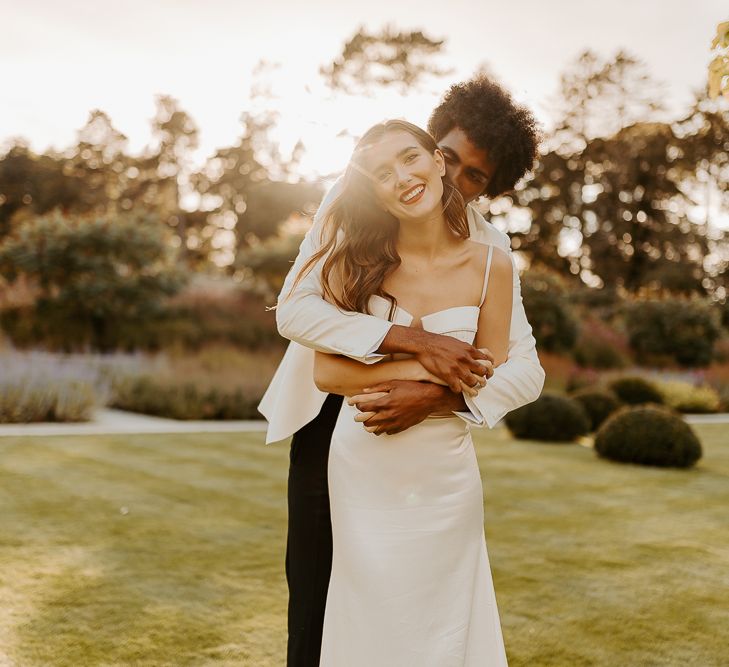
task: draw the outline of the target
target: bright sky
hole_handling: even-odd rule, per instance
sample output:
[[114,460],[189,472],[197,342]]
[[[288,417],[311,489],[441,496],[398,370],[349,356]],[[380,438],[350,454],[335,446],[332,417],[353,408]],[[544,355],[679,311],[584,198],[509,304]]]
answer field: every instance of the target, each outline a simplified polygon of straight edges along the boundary
[[[645,61],[652,75],[666,83],[667,101],[677,114],[690,102],[692,89],[704,86],[710,46],[717,22],[729,19],[727,0],[611,0],[607,3],[585,0],[450,0],[443,3],[382,0],[353,3],[330,0],[286,1],[164,0],[94,0],[0,0],[3,34],[0,43],[0,144],[14,135],[26,138],[36,150],[69,146],[93,107],[109,113],[116,127],[129,137],[131,150],[139,150],[150,141],[149,121],[154,112],[154,94],[165,93],[176,97],[201,129],[200,161],[217,147],[232,144],[240,133],[239,115],[246,109],[262,110],[261,101],[250,102],[253,69],[261,59],[280,64],[270,82],[280,114],[278,136],[285,151],[300,137],[309,151],[302,167],[305,172],[327,173],[344,167],[352,143],[335,135],[346,127],[356,134],[383,117],[404,117],[423,126],[439,95],[450,82],[468,77],[484,62],[512,91],[518,99],[531,105],[543,121],[549,122],[547,99],[556,90],[559,74],[586,46],[607,57],[623,47]],[[387,24],[403,30],[421,29],[430,37],[447,39],[444,64],[455,68],[454,73],[430,93],[403,98],[395,93],[372,100],[329,99],[317,69],[339,55],[343,44],[361,24],[374,31]]]

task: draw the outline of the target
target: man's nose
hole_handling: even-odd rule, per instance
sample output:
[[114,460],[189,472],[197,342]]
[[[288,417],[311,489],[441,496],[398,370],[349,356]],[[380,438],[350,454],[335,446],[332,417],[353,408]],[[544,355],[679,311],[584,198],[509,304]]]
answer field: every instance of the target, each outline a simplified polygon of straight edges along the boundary
[[458,186],[462,175],[462,170],[460,166],[454,165],[447,165],[447,175],[451,181],[454,185]]

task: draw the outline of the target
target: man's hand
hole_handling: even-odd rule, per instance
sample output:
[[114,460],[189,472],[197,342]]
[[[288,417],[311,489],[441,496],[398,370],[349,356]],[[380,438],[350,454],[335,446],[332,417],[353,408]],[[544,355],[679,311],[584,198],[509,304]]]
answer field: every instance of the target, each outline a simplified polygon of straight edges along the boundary
[[416,353],[416,357],[425,369],[445,382],[452,392],[457,393],[464,391],[470,394],[479,388],[485,385],[485,381],[493,375],[493,364],[494,358],[490,351],[485,348],[480,349],[449,336],[445,335],[432,334],[433,338],[426,346],[422,352]]
[[489,350],[476,348],[451,336],[431,333],[419,328],[405,327],[393,324],[378,350],[383,353],[403,352],[413,354],[426,370],[444,382],[455,394],[476,386],[493,375],[493,356]]
[[383,433],[392,434],[403,431],[421,422],[432,413],[440,411],[444,413],[465,408],[462,395],[453,393],[447,387],[427,382],[419,382],[399,380],[393,380],[368,388],[367,393],[347,398],[348,404],[356,406],[360,413],[355,417],[355,421],[364,422],[363,427],[368,431],[378,435]]

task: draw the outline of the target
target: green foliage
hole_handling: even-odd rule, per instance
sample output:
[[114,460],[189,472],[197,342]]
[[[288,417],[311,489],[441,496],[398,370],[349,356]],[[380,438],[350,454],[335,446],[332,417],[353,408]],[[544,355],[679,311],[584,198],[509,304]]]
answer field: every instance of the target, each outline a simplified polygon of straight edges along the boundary
[[[258,241],[275,237],[279,234],[281,225],[292,213],[305,214],[313,214],[323,194],[319,184],[303,182],[296,183],[274,182],[263,182],[251,186],[246,195],[246,211],[238,216],[239,220],[236,230],[239,241],[239,247],[246,248],[251,246],[248,238],[252,233]],[[296,256],[295,252],[289,259],[293,260]],[[245,264],[239,260],[237,264]]]
[[236,261],[238,266],[250,269],[255,277],[265,285],[273,298],[280,292],[286,276],[292,265],[292,261],[296,258],[303,236],[299,234],[290,234],[286,235],[271,237],[251,248],[245,249],[240,252]]
[[118,372],[112,377],[111,385],[113,406],[138,412],[178,419],[260,419],[257,407],[281,357],[281,350],[242,350],[227,344],[209,344],[195,352],[182,348],[172,348],[152,358],[154,366],[146,370],[135,369],[125,374]]
[[240,387],[227,389],[213,387],[204,389],[192,382],[180,382],[176,380],[161,380],[151,376],[143,376],[115,382],[113,388],[114,396],[110,402],[111,407],[147,414],[183,420],[219,419],[255,419],[260,418],[256,408],[262,396]]
[[[232,290],[222,293],[212,290],[185,289],[171,299],[165,300],[145,317],[119,319],[105,333],[106,350],[141,351],[156,351],[180,347],[187,350],[195,350],[212,343],[221,343],[248,349],[275,348],[286,341],[278,335],[274,313],[266,310],[271,301],[242,290]],[[16,348],[25,349],[40,346],[50,350],[73,350],[89,339],[90,333],[85,320],[57,320],[55,312],[48,315],[43,303],[36,306],[17,306],[0,311],[0,326]]]
[[663,398],[656,385],[651,381],[639,376],[623,376],[614,379],[608,383],[608,387],[618,398],[622,402],[629,405],[637,405],[649,403],[662,404]]
[[569,442],[588,433],[590,429],[590,419],[581,404],[570,398],[548,393],[544,393],[535,401],[506,414],[505,423],[514,437],[520,439],[527,439],[556,442]]
[[720,405],[720,397],[716,390],[709,386],[696,386],[688,382],[675,380],[658,383],[658,389],[662,395],[664,404],[677,412],[698,414],[705,413],[715,413],[719,411]]
[[717,312],[709,305],[701,302],[678,299],[651,300],[637,300],[626,308],[625,321],[631,347],[637,358],[646,363],[653,358],[670,357],[680,364],[687,366],[706,366],[712,361],[714,344],[721,332]]
[[663,408],[653,406],[626,407],[613,415],[606,421],[596,434],[594,446],[598,455],[614,461],[656,466],[685,468],[693,465],[701,458],[702,450],[699,440],[688,424],[679,416]]
[[622,404],[615,394],[611,391],[590,389],[586,389],[571,394],[571,398],[581,404],[590,419],[591,425],[591,431],[597,430],[604,421],[613,413],[620,408]]
[[68,169],[64,169],[65,161],[60,156],[48,155],[35,155],[24,143],[15,143],[0,160],[0,240],[10,233],[15,218],[27,218],[47,213],[54,208],[61,207],[66,210],[73,208],[87,208],[81,201],[86,192],[82,180],[67,173]]
[[629,360],[627,342],[623,336],[603,322],[591,316],[582,320],[580,324],[580,332],[571,355],[580,366],[599,369],[614,369],[627,367]]
[[578,339],[572,352],[574,359],[580,366],[585,367],[601,369],[616,369],[625,368],[629,363],[626,356],[604,339],[592,338],[585,336]]
[[[175,264],[175,256],[164,227],[155,219],[130,216],[87,218],[67,218],[57,213],[28,221],[0,244],[0,275],[10,282],[23,275],[38,287],[39,296],[32,310],[43,337],[53,341],[62,329],[77,336],[71,345],[75,348],[86,346],[100,350],[112,349],[116,326],[141,322],[160,313],[162,299],[179,291],[186,281],[186,273]],[[17,312],[9,316],[11,330],[13,317],[19,316]]]
[[559,351],[570,350],[576,341],[578,330],[577,321],[570,307],[567,292],[559,276],[551,271],[535,269],[526,272],[521,279],[523,303],[538,346],[547,351]]
[[278,335],[274,313],[266,310],[267,301],[255,295],[239,289],[223,293],[200,291],[182,292],[168,305],[157,326],[144,328],[153,349],[179,344],[188,349],[197,349],[212,343],[225,343],[241,348],[258,349],[286,342]]

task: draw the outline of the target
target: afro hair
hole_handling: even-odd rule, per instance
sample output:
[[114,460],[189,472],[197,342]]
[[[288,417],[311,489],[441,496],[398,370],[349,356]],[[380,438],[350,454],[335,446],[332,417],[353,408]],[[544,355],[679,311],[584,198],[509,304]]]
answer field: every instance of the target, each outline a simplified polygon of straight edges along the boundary
[[509,93],[498,84],[484,75],[480,75],[468,81],[451,86],[440,103],[431,114],[428,124],[430,134],[439,141],[455,127],[459,127],[476,147],[487,152],[489,157],[496,165],[496,169],[483,194],[493,198],[513,189],[518,181],[531,169],[537,154],[539,132],[536,120],[530,110],[515,103]]

